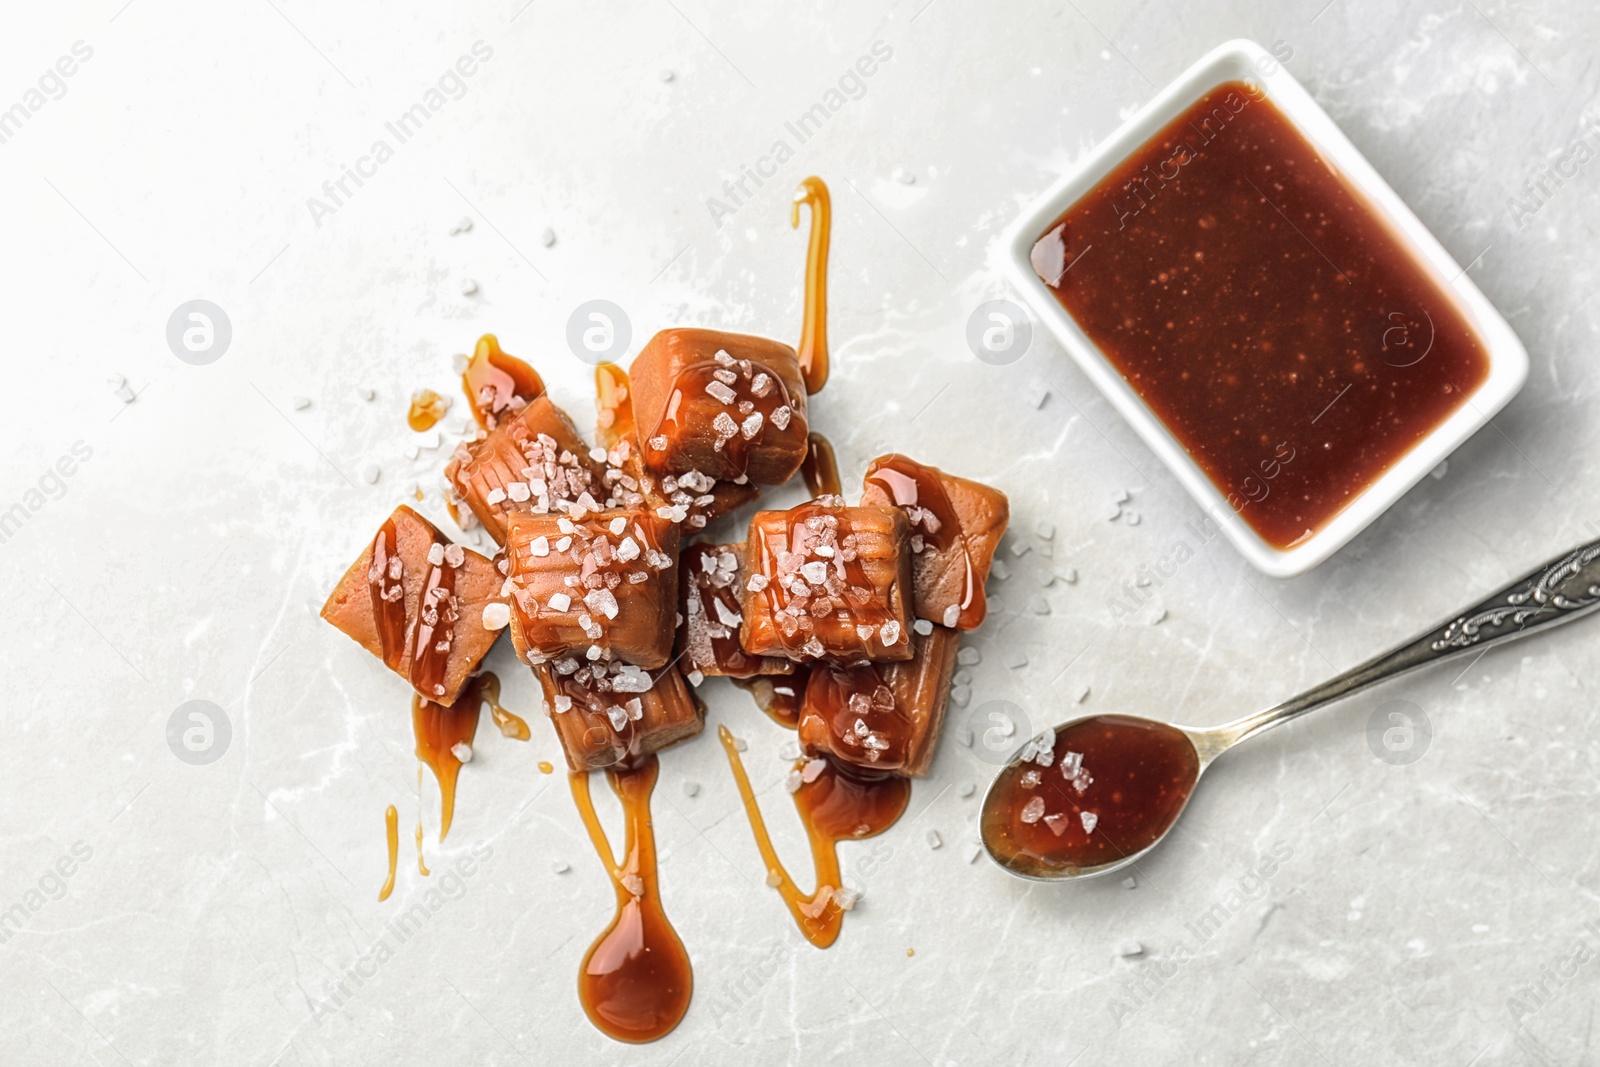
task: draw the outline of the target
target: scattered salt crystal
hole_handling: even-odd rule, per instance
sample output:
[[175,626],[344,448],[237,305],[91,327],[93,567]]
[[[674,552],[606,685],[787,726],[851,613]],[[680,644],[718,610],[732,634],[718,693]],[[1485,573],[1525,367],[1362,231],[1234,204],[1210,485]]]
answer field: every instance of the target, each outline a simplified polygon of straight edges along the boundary
[[1025,554],[1030,550],[1031,546],[1028,542],[1019,540],[1013,542],[1010,547],[1010,551],[1014,557],[1020,557]]
[[291,402],[294,410],[305,410],[311,406],[311,400],[303,396],[294,396]]
[[694,687],[698,688],[704,681],[705,676],[700,670],[691,670],[685,677]]
[[1165,620],[1168,616],[1167,610],[1163,608],[1159,612],[1151,621],[1151,625],[1156,625]]
[[450,751],[457,761],[463,764],[471,762],[473,755],[473,751],[471,746],[464,742],[457,742],[451,746]]
[[1090,686],[1084,685],[1079,687],[1074,696],[1074,703],[1080,704],[1084,702],[1090,694]]
[[564,695],[559,695],[554,699],[553,706],[553,710],[557,713],[566,713],[572,708],[572,697]]
[[650,438],[648,442],[649,447],[654,451],[663,451],[668,447],[669,441],[666,435],[658,434]]
[[463,217],[450,228],[449,234],[452,236],[463,234],[471,231],[473,227],[473,220],[469,217]]
[[996,578],[1003,580],[1009,578],[1010,574],[1009,568],[1003,560],[997,557],[992,561],[991,568],[991,575]]
[[1117,948],[1117,954],[1123,958],[1130,958],[1139,956],[1144,953],[1144,948],[1140,942],[1131,940],[1120,943]]
[[713,379],[705,384],[704,391],[722,404],[729,405],[736,400],[736,392],[726,384],[718,380]]
[[1044,817],[1044,822],[1056,837],[1062,836],[1070,824],[1070,821],[1066,815],[1061,813],[1053,813]]
[[552,227],[544,227],[540,233],[540,242],[545,247],[552,247],[556,242],[556,234]]
[[459,544],[452,543],[444,547],[444,562],[452,568],[459,568],[465,564],[465,549]]
[[950,699],[959,707],[965,708],[969,704],[971,695],[970,688],[965,686],[957,686],[952,688],[950,695]]
[[1060,766],[1062,775],[1069,780],[1077,776],[1082,766],[1082,754],[1075,751],[1069,751],[1062,756]]
[[451,356],[451,364],[453,372],[458,375],[464,373],[470,364],[470,357],[464,353],[457,353]]
[[571,869],[569,864],[565,861],[560,859],[552,860],[552,870],[557,874],[562,874],[566,873]]
[[896,621],[892,620],[882,624],[879,630],[879,640],[885,646],[891,646],[899,642],[901,635],[901,625]]
[[478,283],[471,278],[463,279],[461,286],[461,293],[466,296],[471,296],[477,293],[479,288]]
[[1124,522],[1130,526],[1137,526],[1141,521],[1141,517],[1137,512],[1127,511],[1124,515]]
[[700,786],[697,782],[685,780],[682,787],[684,793],[691,798],[697,796],[700,791]]
[[790,422],[792,415],[791,409],[786,405],[778,407],[772,414],[771,420],[775,427],[780,431],[786,430]]
[[974,842],[968,844],[965,858],[969,865],[975,862],[982,854],[982,846],[978,843]]
[[832,892],[832,900],[841,910],[850,911],[861,898],[861,892],[844,887],[839,887]]
[[1055,527],[1052,523],[1045,521],[1040,521],[1036,526],[1035,532],[1039,538],[1047,541],[1053,539],[1055,534]]
[[626,710],[619,705],[612,704],[604,710],[613,729],[619,732],[626,728],[629,720]]
[[1042,408],[1048,398],[1050,391],[1049,387],[1041,383],[1035,383],[1031,388],[1029,396],[1031,404],[1037,409]]
[[649,674],[636,666],[625,665],[617,669],[610,679],[613,691],[621,693],[646,693],[652,688],[653,682]]
[[1040,821],[1045,812],[1046,802],[1042,797],[1035,796],[1029,800],[1020,813],[1020,820],[1026,824],[1034,824]]
[[1042,780],[1040,772],[1035,768],[1030,768],[1021,775],[1020,784],[1022,788],[1029,789],[1036,788]]
[[507,498],[507,493],[502,487],[497,487],[490,490],[485,496],[485,501],[487,505],[492,506],[499,504]]
[[1441,480],[1447,475],[1449,463],[1445,460],[1440,462],[1430,473],[1430,476],[1436,480]]
[[802,780],[807,783],[815,781],[827,767],[827,761],[820,758],[813,758],[807,762],[801,770]]
[[1026,654],[1021,648],[1015,648],[1008,652],[1005,658],[1005,665],[1012,669],[1020,669],[1028,664],[1028,659]]
[[445,544],[438,542],[433,542],[430,546],[427,556],[427,562],[431,565],[436,567],[440,565],[444,562],[445,554]]
[[785,774],[784,784],[786,791],[792,794],[797,792],[803,783],[801,773],[798,769],[791,769]]
[[1073,568],[1067,568],[1060,577],[1068,584],[1076,584],[1078,577],[1078,572]]
[[942,620],[945,626],[950,627],[954,627],[959,620],[960,614],[960,605],[952,604],[947,607],[942,616]]
[[619,612],[619,606],[615,596],[609,589],[602,588],[593,590],[585,595],[584,602],[591,610],[602,614],[608,619],[615,619]]
[[564,552],[571,548],[572,542],[572,536],[562,536],[555,542],[554,549],[559,552]]
[[369,484],[375,484],[379,479],[381,475],[381,468],[375,464],[368,464],[363,468],[361,473],[363,480]]
[[501,601],[492,601],[484,606],[482,613],[482,624],[485,630],[498,630],[507,626],[510,619],[510,610],[508,605]]
[[1134,890],[1137,886],[1136,878],[1130,875],[1130,876],[1124,878],[1121,883],[1124,888],[1128,890]]
[[744,739],[736,736],[734,739],[734,744],[736,751],[743,752],[747,751],[748,746]]
[[976,648],[969,646],[965,646],[959,649],[957,657],[957,662],[962,665],[967,666],[974,666],[981,662],[981,654]]
[[623,888],[636,898],[644,896],[645,888],[642,878],[637,874],[629,872],[620,879]]
[[675,72],[669,69],[665,69],[660,72],[659,77],[660,81],[664,83],[671,83],[675,78]]
[[782,883],[782,875],[775,869],[769,871],[765,879],[765,884],[772,888],[778,888]]
[[942,839],[937,830],[930,829],[926,835],[926,839],[930,848],[935,850],[941,848],[943,843]]
[[547,603],[550,610],[558,612],[565,612],[569,610],[571,605],[571,598],[567,593],[559,593],[552,594]]
[[958,796],[962,798],[967,798],[972,796],[975,792],[975,786],[971,782],[966,782],[958,787]]
[[1095,812],[1079,812],[1079,819],[1085,833],[1093,833],[1099,817]]

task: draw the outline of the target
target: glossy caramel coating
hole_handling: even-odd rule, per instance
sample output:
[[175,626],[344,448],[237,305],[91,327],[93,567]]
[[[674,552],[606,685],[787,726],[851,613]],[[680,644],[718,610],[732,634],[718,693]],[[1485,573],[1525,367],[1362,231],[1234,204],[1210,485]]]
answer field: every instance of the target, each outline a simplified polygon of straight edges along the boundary
[[700,734],[704,724],[704,708],[688,688],[677,666],[671,665],[651,673],[651,687],[643,692],[619,691],[612,686],[616,675],[598,671],[589,663],[563,674],[570,664],[546,664],[534,668],[544,694],[546,708],[572,772],[587,771],[636,762],[640,758]]
[[653,671],[669,661],[676,627],[678,528],[637,508],[591,514],[577,521],[555,515],[512,514],[506,545],[512,634],[519,656],[532,664],[566,657],[589,658],[592,647],[601,662],[618,661]]
[[858,767],[910,777],[925,776],[933,760],[945,713],[960,640],[959,631],[936,625],[930,635],[913,634],[914,655],[909,661],[863,665],[845,668],[822,664],[813,670],[806,689],[798,727],[798,737],[806,752],[831,754],[834,758]]
[[744,591],[741,643],[750,654],[783,656],[802,661],[825,659],[840,662],[903,660],[911,658],[911,558],[906,514],[896,508],[846,507],[838,497],[822,497],[787,511],[762,511],[753,516],[746,542],[748,577]]
[[984,585],[1009,519],[1009,502],[1004,493],[987,485],[952,475],[899,454],[890,454],[873,459],[863,480],[863,505],[894,506],[905,511],[911,526],[915,612],[922,619],[963,630],[977,629],[988,613]]
[[660,473],[697,471],[724,481],[744,477],[759,484],[783,484],[799,470],[807,451],[807,393],[794,350],[783,343],[764,338],[709,330],[684,328],[660,331],[646,345],[632,365],[633,409],[646,466]]
[[[376,656],[431,701],[454,703],[465,683],[499,635],[499,630],[485,629],[482,622],[483,608],[499,600],[502,577],[492,562],[480,554],[453,544],[424,517],[402,504],[392,514],[339,581],[321,610],[321,616]],[[461,554],[459,565],[429,562],[435,544]],[[447,592],[427,603],[427,590],[447,585]],[[374,576],[375,549],[381,548],[386,562]],[[415,646],[420,635],[426,646],[419,656]],[[401,642],[397,649],[392,643],[397,632]]]

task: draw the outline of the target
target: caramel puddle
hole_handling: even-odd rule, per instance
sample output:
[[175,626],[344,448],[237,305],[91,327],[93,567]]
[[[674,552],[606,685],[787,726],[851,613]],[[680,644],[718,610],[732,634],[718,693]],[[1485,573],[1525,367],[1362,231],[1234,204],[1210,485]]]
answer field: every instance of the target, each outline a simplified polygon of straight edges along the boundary
[[686,1014],[693,991],[692,967],[687,952],[665,913],[658,893],[657,858],[649,805],[660,767],[653,753],[631,767],[611,767],[604,773],[623,806],[625,829],[623,858],[617,860],[593,807],[587,772],[568,774],[573,796],[597,854],[605,865],[616,895],[616,912],[610,924],[588,949],[579,972],[579,1000],[593,1025],[616,1040],[634,1043],[653,1041],[672,1031]]
[[[827,757],[818,757],[822,765],[793,795],[811,846],[816,887],[809,895],[800,890],[777,855],[731,732],[719,725],[718,733],[735,778],[756,842],[767,869],[767,883],[777,889],[805,939],[821,949],[832,945],[840,933],[844,913],[854,902],[854,894],[843,887],[837,845],[840,840],[861,840],[881,834],[895,823],[906,810],[910,793],[910,780],[891,776],[874,776],[849,768]],[[813,760],[803,758],[795,764],[795,771],[804,773]]]

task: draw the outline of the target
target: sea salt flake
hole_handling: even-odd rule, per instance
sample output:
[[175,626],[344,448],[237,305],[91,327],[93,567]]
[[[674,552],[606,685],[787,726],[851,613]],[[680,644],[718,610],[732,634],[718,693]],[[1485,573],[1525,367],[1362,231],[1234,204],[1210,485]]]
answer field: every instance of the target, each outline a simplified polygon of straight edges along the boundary
[[1099,817],[1095,812],[1079,812],[1079,819],[1085,833],[1093,833]]
[[913,629],[916,634],[923,636],[927,636],[933,633],[934,625],[930,620],[919,618],[913,621]]
[[457,742],[452,745],[450,750],[452,755],[458,762],[463,764],[471,762],[473,755],[473,750],[471,746],[464,742]]
[[495,601],[484,606],[482,613],[482,624],[485,630],[497,630],[502,629],[508,625],[510,618],[510,608],[505,602]]
[[1062,836],[1070,824],[1068,817],[1061,813],[1054,813],[1045,816],[1043,820],[1048,828],[1058,837]]
[[931,829],[926,833],[926,839],[930,848],[936,850],[942,847],[943,841],[941,836],[937,830]]
[[1026,824],[1034,824],[1040,821],[1045,813],[1046,803],[1044,799],[1036,796],[1030,799],[1020,812],[1020,820]]

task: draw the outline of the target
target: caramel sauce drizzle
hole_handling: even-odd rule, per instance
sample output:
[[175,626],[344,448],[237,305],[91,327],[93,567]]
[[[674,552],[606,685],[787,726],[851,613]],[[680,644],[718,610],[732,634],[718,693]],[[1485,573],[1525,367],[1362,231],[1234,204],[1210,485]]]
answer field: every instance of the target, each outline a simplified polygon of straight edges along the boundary
[[486,430],[494,429],[500,417],[509,412],[514,412],[546,392],[542,378],[528,363],[503,351],[494,334],[485,334],[477,342],[474,353],[462,375],[462,387],[478,425]]
[[443,841],[449,832],[453,819],[457,780],[461,763],[452,750],[455,744],[464,743],[470,747],[475,736],[485,685],[492,685],[498,695],[498,679],[489,671],[470,679],[454,704],[446,706],[425,699],[418,695],[413,697],[413,724],[417,757],[432,771],[441,791],[441,818],[439,840]]
[[493,720],[503,736],[516,741],[528,741],[531,737],[531,731],[527,721],[500,704],[501,686],[500,678],[492,672],[486,671],[478,676],[479,699],[488,706]]
[[407,422],[412,431],[423,432],[430,429],[442,419],[448,407],[444,397],[430,389],[422,389],[413,394],[408,410]]
[[430,876],[431,872],[426,866],[423,851],[424,832],[421,805],[422,766],[419,762],[417,769],[418,803],[415,837],[417,854],[417,861],[419,874],[424,877]]
[[791,227],[799,228],[801,205],[809,205],[811,218],[805,275],[805,305],[801,336],[796,350],[808,394],[814,395],[822,390],[829,376],[829,355],[827,337],[827,272],[831,227],[831,198],[826,184],[817,176],[805,178],[794,194],[791,212]]
[[609,451],[625,437],[635,433],[636,427],[630,389],[631,384],[627,371],[614,363],[604,362],[595,367],[597,422],[596,439],[598,444]]
[[369,593],[380,640],[383,662],[392,670],[397,670],[404,654],[406,633],[406,608],[403,584],[403,566],[398,553],[397,529],[392,518],[384,522],[373,541],[368,576]]
[[802,474],[806,485],[813,497],[825,495],[841,495],[842,487],[835,453],[830,441],[819,432],[811,432],[808,437],[807,454],[802,464]]
[[986,594],[983,584],[976,581],[971,555],[958,513],[945,490],[937,472],[901,454],[892,454],[876,461],[868,468],[864,481],[881,489],[895,505],[904,508],[919,506],[933,513],[940,524],[936,533],[921,533],[934,549],[943,553],[958,545],[965,568],[963,591],[957,628],[969,629],[976,627],[986,615]]
[[414,625],[414,640],[410,670],[410,681],[419,692],[433,693],[440,692],[447,672],[458,610],[454,593],[456,568],[443,562],[431,566],[418,604],[418,616]]
[[797,728],[811,670],[810,665],[796,664],[794,672],[788,675],[763,675],[746,678],[730,678],[733,684],[749,693],[759,708],[775,723],[789,729]]
[[387,867],[387,877],[377,898],[381,902],[386,901],[393,891],[396,875],[398,852],[398,813],[396,807],[392,804],[386,808],[385,815],[388,862]]
[[693,992],[693,971],[687,952],[664,911],[658,892],[656,851],[649,805],[660,767],[653,753],[632,765],[607,768],[605,777],[624,807],[625,833],[623,857],[618,861],[593,806],[587,773],[568,774],[573,796],[591,840],[610,877],[616,897],[616,913],[608,927],[587,950],[579,974],[579,999],[594,1026],[615,1040],[638,1043],[656,1040],[673,1030],[686,1014]]
[[[730,764],[767,873],[768,884],[776,888],[802,934],[814,947],[827,948],[835,942],[842,927],[844,910],[836,896],[843,887],[837,845],[840,840],[862,840],[883,833],[905,812],[910,796],[910,780],[891,776],[874,776],[845,766],[824,755],[824,768],[810,782],[803,782],[793,796],[811,846],[816,887],[809,895],[800,890],[783,865],[770,838],[732,733],[723,725],[717,732]],[[799,771],[812,761],[803,758],[794,767]]]

